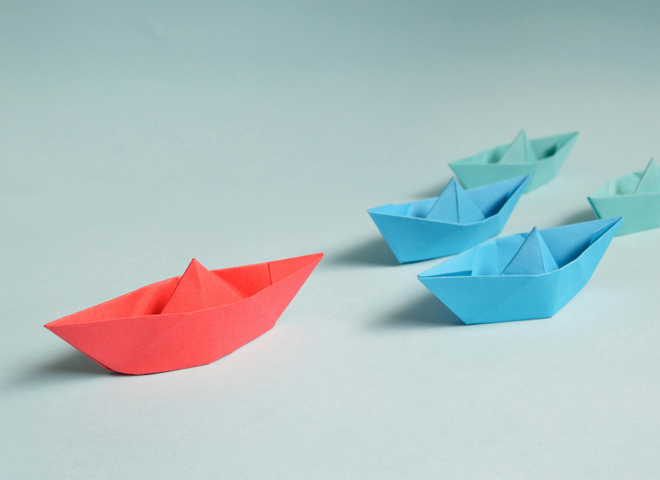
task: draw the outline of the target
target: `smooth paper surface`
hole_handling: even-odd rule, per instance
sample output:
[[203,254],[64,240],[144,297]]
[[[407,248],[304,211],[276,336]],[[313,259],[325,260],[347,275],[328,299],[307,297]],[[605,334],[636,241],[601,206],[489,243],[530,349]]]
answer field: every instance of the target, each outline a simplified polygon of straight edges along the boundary
[[270,330],[324,255],[320,253],[312,255],[253,265],[209,271],[194,259],[183,276],[161,281],[91,308],[49,323],[45,327],[107,369],[128,374],[144,374],[175,370],[208,364],[230,353]]
[[529,140],[523,129],[512,143],[499,146],[466,158],[448,163],[464,187],[473,188],[499,181],[523,175],[530,175],[531,179],[524,192],[529,192],[543,185],[553,179],[557,174],[578,137],[578,132]]
[[466,324],[490,323],[551,317],[575,296],[587,283],[624,219],[618,217],[541,230],[534,229],[529,234],[517,234],[490,240],[418,275],[419,280]]
[[660,227],[660,168],[652,157],[644,171],[635,172],[618,178],[609,182],[591,195],[588,199],[597,216],[603,218],[614,216],[622,216],[626,221],[616,235],[623,235],[654,228]]
[[524,176],[465,191],[456,180],[452,179],[439,197],[397,205],[387,205],[367,210],[399,262],[405,263],[437,258],[458,253],[500,233],[529,181],[530,176]]

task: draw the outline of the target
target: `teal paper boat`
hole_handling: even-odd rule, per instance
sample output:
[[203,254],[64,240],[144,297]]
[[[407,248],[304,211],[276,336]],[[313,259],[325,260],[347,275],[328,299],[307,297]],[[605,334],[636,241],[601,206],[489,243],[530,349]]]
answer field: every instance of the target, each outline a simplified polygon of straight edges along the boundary
[[624,219],[619,217],[580,223],[543,230],[533,230],[528,234],[518,234],[492,239],[440,264],[417,276],[420,281],[466,324],[475,324],[546,318],[551,317],[572,299],[587,283]]
[[616,235],[623,235],[653,228],[660,227],[660,167],[652,158],[644,171],[636,172],[623,176],[609,182],[587,198],[599,218],[615,216],[621,216],[625,218],[625,223]]
[[370,215],[399,262],[404,263],[419,261],[456,254],[499,234],[503,228],[529,181],[529,175],[503,181],[475,189],[466,190],[453,178],[439,197],[397,205],[386,205],[368,210]]
[[512,143],[496,147],[466,158],[448,164],[465,188],[475,188],[495,182],[524,175],[530,175],[531,179],[525,191],[529,192],[552,180],[558,173],[577,138],[579,132],[574,132],[560,135],[528,140],[523,129]]

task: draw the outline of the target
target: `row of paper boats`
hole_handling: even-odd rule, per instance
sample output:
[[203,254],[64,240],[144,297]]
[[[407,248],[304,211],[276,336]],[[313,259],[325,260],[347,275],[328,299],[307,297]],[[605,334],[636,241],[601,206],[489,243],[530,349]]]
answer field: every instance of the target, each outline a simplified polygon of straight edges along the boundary
[[[397,205],[386,205],[368,210],[370,215],[400,263],[414,262],[456,254],[499,234],[507,221],[523,192],[529,192],[550,181],[556,176],[577,138],[577,133],[567,134],[531,140],[522,131],[511,144],[503,145],[449,164],[461,183],[453,178],[439,197]],[[588,198],[598,218],[624,217],[626,223],[619,229],[618,236],[660,226],[660,168],[652,158],[644,171],[630,173],[607,183]]]
[[491,239],[500,233],[522,194],[543,185],[555,177],[577,137],[577,133],[528,140],[523,130],[513,142],[449,164],[467,191],[453,178],[438,197],[404,204],[381,206],[368,211],[400,264],[459,254],[449,260],[418,275],[420,281],[466,324],[489,323],[552,317],[585,286],[615,235],[627,234],[660,226],[660,168],[652,158],[644,171],[634,172],[609,182],[588,198],[599,220],[509,236]]
[[[450,164],[463,184],[471,188],[466,190],[453,179],[439,197],[406,204],[384,206],[368,211],[399,261],[403,263],[459,254],[418,276],[419,280],[466,324],[489,323],[551,317],[578,293],[588,281],[617,231],[623,232],[622,223],[635,225],[628,232],[660,225],[660,168],[652,161],[644,172],[630,174],[606,185],[589,198],[600,220],[497,238],[522,194],[547,182],[556,175],[578,134],[571,134],[529,141],[522,132],[514,142]],[[194,259],[182,276],[158,282],[96,306],[49,323],[45,327],[107,369],[127,374],[148,374],[210,364],[270,330],[324,255],[317,254],[239,267],[208,271]]]

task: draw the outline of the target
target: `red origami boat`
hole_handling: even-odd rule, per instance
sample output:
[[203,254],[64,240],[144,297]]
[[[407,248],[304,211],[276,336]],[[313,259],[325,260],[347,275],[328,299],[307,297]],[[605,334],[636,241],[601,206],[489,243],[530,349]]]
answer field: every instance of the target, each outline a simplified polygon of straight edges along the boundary
[[149,285],[104,303],[49,323],[45,327],[105,368],[114,371],[129,374],[149,374],[209,364],[241,347],[271,329],[324,255],[319,253],[311,255],[252,265],[209,271],[193,258],[184,275]]

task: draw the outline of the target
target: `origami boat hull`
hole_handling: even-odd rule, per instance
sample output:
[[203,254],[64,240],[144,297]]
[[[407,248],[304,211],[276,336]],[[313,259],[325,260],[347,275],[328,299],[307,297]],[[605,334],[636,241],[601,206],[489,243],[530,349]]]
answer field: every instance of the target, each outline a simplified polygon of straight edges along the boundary
[[[540,231],[560,269],[538,275],[499,275],[519,249],[526,237],[522,234],[506,236],[488,241],[461,254],[419,275],[419,280],[466,324],[476,324],[535,319],[552,317],[586,285],[623,221],[620,217],[553,228]],[[480,265],[486,259],[497,259],[487,266]]]
[[617,236],[660,227],[660,193],[656,192],[651,193],[633,194],[634,187],[638,184],[643,172],[634,172],[609,182],[591,195],[588,199],[598,218],[607,218],[615,216],[620,216],[624,218],[625,222],[617,233]]
[[524,164],[498,164],[497,161],[506,151],[510,144],[501,145],[466,158],[448,163],[465,188],[475,188],[495,182],[524,175],[530,175],[531,179],[524,192],[529,192],[547,183],[556,176],[578,137],[578,132],[571,133],[530,140],[532,148],[540,160],[536,162]]
[[209,364],[241,347],[271,329],[324,255],[320,253],[313,255],[247,266],[211,271],[248,297],[242,300],[215,308],[189,313],[158,314],[174,290],[180,278],[176,277],[153,284],[112,300],[45,325],[48,329],[107,369],[126,374],[149,374]]
[[391,249],[399,263],[407,263],[454,255],[497,235],[501,232],[529,181],[529,177],[521,177],[465,191],[488,217],[483,221],[467,224],[450,223],[434,221],[414,216],[408,216],[409,212],[418,212],[422,215],[430,209],[436,199],[432,198],[420,201],[396,205],[387,205],[367,210],[371,217]]

